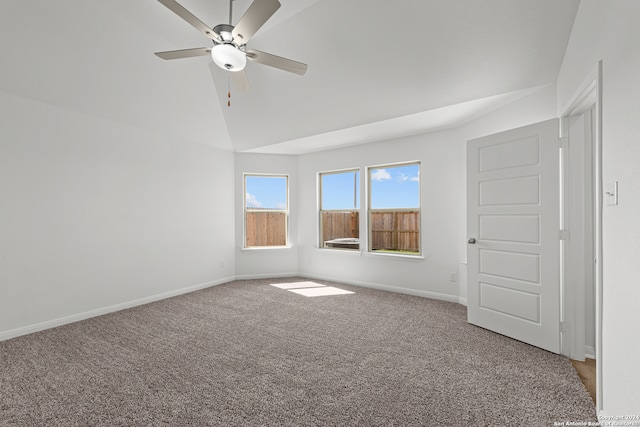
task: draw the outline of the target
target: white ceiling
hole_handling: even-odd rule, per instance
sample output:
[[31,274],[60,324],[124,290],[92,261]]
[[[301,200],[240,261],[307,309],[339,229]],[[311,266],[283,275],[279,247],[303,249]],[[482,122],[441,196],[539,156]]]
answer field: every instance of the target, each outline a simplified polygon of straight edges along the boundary
[[[216,68],[210,73],[208,56],[163,62],[152,52],[212,45],[209,40],[155,0],[3,0],[0,5],[1,91],[166,134],[184,140],[237,151],[296,154],[412,134],[457,125],[555,80],[580,0],[407,0],[400,2],[373,0],[281,0],[282,6],[247,46],[309,64],[307,74],[302,77],[250,62],[245,69],[252,89],[244,94],[236,91],[231,81],[231,108],[226,105],[228,78],[224,71]],[[210,26],[228,22],[228,0],[179,0],[181,4]],[[234,24],[249,5],[250,0],[234,1]]]

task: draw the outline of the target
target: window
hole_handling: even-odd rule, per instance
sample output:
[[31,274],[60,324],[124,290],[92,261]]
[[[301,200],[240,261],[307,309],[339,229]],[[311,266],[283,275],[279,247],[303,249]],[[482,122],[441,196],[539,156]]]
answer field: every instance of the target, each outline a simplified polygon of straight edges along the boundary
[[321,173],[319,181],[320,185],[320,248],[326,248],[359,250],[359,242],[360,174],[359,170],[349,170],[336,172]]
[[262,247],[280,247],[288,245],[288,177],[280,175],[255,175],[245,174],[244,179],[245,200],[244,205],[245,239],[245,248]]
[[414,255],[420,254],[420,162],[372,167],[368,168],[368,186],[369,190],[368,209],[368,219],[369,251]]

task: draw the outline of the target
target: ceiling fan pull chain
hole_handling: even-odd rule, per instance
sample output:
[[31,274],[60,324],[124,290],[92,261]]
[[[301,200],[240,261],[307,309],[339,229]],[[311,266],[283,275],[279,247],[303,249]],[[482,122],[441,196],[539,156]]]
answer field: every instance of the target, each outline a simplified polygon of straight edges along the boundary
[[230,99],[231,95],[230,90],[230,77],[228,77],[228,103],[227,103],[229,108],[231,106]]

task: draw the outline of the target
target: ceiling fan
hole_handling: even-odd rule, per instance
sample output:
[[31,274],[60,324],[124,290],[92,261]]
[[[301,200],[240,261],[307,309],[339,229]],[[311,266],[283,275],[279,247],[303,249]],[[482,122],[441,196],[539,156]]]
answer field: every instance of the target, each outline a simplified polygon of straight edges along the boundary
[[174,0],[157,0],[213,41],[213,47],[206,47],[160,52],[154,54],[162,59],[169,60],[210,55],[216,65],[223,69],[230,71],[236,86],[241,91],[248,90],[249,86],[244,69],[247,60],[269,66],[300,75],[304,75],[307,69],[307,65],[302,63],[257,50],[252,49],[246,50],[246,44],[262,26],[281,6],[278,0],[254,0],[235,26],[231,25],[232,17],[232,4],[234,0],[230,0],[229,11],[229,24],[220,24],[210,28],[185,8]]

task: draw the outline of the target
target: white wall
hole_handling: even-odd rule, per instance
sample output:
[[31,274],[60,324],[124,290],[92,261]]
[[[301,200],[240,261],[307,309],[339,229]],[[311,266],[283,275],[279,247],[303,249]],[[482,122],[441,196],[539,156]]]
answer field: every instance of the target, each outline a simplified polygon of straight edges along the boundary
[[[297,208],[297,202],[300,186],[298,181],[297,166],[297,158],[293,156],[281,155],[247,154],[238,153],[235,157],[235,209],[236,213],[235,236],[235,254],[237,279],[284,276],[295,276],[298,272],[297,266],[298,262],[297,231],[298,218],[300,214]],[[278,174],[289,175],[289,203],[290,207],[289,224],[289,234],[290,248],[243,249],[244,235],[243,211],[244,193],[243,173]]]
[[[229,224],[234,221],[233,194],[233,153],[179,141],[95,117],[0,93],[0,340],[190,289],[226,281],[234,276],[234,233]],[[226,261],[226,268],[220,268],[220,260]]]
[[579,8],[558,80],[558,104],[561,109],[565,107],[578,87],[593,70],[599,59],[603,60],[603,94],[602,135],[603,183],[619,181],[619,205],[603,207],[603,326],[602,358],[603,374],[601,379],[603,388],[602,409],[606,415],[627,414],[640,415],[640,370],[637,363],[640,352],[640,325],[638,318],[640,263],[637,258],[640,252],[640,129],[640,38],[637,33],[640,20],[640,2],[625,0],[582,0]]

